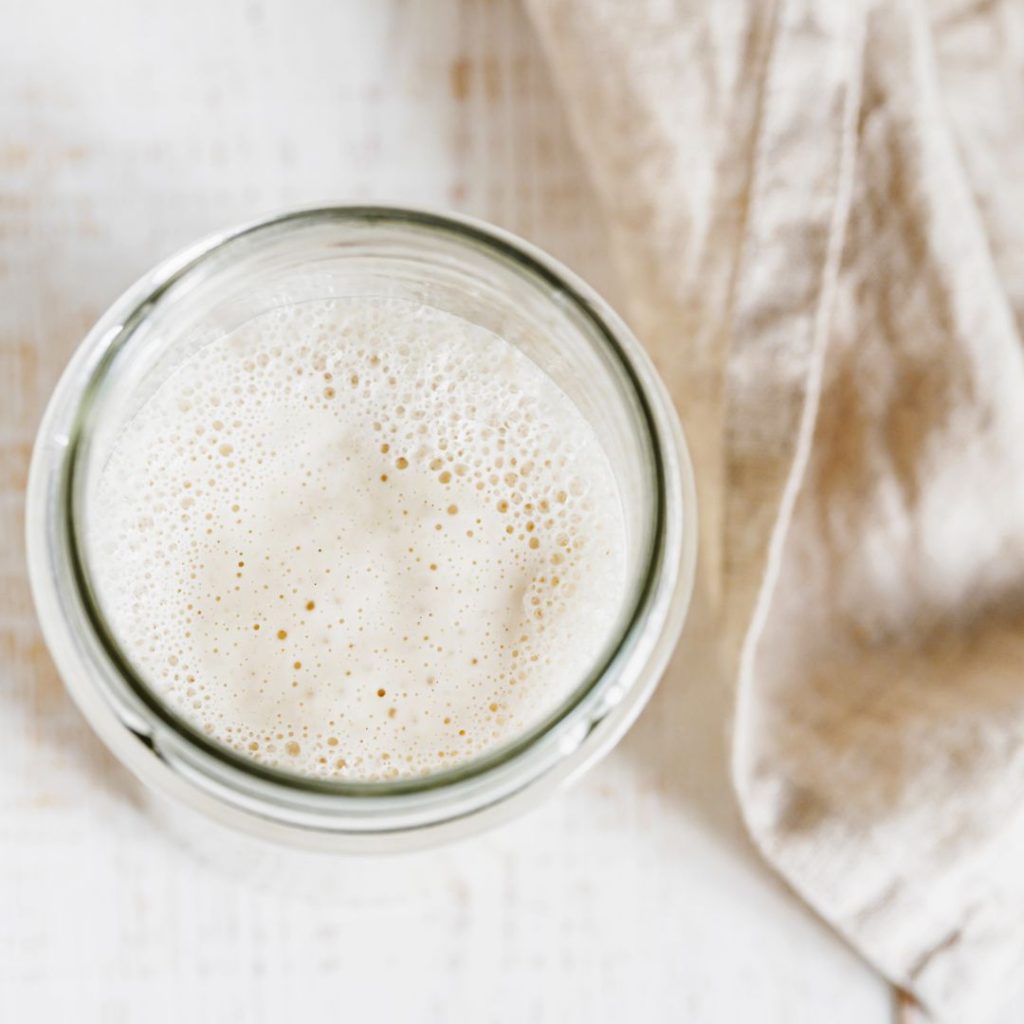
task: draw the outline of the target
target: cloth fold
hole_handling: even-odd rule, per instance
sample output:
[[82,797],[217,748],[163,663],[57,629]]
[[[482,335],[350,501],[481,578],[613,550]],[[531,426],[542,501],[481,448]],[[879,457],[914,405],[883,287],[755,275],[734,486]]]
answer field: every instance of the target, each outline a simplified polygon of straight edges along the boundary
[[721,645],[734,668],[733,775],[741,809],[756,845],[802,896],[920,1008],[907,1011],[954,1022],[1024,1020],[1024,736],[1024,20],[1024,8],[1004,3],[795,0],[731,3],[588,0],[528,0],[607,216],[632,321],[673,391],[694,455],[701,498],[703,584],[718,602]]

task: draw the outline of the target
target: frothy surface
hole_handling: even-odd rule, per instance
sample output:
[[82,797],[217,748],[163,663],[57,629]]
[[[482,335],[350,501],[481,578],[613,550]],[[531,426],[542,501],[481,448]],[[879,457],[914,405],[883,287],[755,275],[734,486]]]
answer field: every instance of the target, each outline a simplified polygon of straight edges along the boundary
[[453,766],[514,738],[564,701],[605,646],[619,612],[624,586],[624,524],[613,474],[595,434],[566,395],[517,349],[479,327],[429,307],[371,300],[325,300],[275,310],[197,352],[144,404],[119,437],[92,499],[91,534],[100,600],[128,656],[167,704],[214,738],[258,761],[317,777],[374,780],[420,775]]

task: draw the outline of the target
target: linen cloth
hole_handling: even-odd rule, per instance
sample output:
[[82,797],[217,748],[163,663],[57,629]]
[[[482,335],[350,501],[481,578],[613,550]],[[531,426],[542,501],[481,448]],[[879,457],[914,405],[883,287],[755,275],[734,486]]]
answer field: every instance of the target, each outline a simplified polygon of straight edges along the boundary
[[527,0],[604,207],[633,325],[671,388],[694,454],[701,513],[701,581],[719,612],[717,637],[736,679],[732,772],[742,812],[754,842],[797,892],[903,992],[904,1018],[972,1022],[1024,1020],[1024,221],[1024,5],[1006,0],[875,0]]

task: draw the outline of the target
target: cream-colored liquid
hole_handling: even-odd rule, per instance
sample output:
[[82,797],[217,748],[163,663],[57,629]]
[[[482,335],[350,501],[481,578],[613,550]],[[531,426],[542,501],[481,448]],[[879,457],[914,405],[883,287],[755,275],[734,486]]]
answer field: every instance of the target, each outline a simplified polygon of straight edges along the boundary
[[368,780],[416,775],[452,766],[513,738],[560,704],[593,666],[619,615],[624,585],[624,529],[620,502],[609,464],[592,430],[565,394],[517,349],[478,327],[428,307],[371,300],[324,301],[273,311],[196,353],[145,403],[121,434],[97,487],[90,526],[101,601],[127,654],[166,703],[207,733],[255,760],[315,776]]

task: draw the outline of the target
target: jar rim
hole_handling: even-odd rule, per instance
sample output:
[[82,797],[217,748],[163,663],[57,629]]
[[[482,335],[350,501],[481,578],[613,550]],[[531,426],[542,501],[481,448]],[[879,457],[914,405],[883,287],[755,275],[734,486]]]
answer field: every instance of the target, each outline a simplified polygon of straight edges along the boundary
[[[203,776],[213,791],[240,789],[243,804],[268,798],[310,810],[329,797],[335,807],[372,821],[375,810],[406,804],[408,823],[432,824],[438,814],[438,797],[460,791],[472,807],[509,795],[575,752],[627,696],[619,682],[623,665],[638,658],[636,648],[653,608],[661,608],[674,645],[692,587],[696,546],[692,472],[682,433],[663,388],[639,343],[603,300],[579,278],[542,251],[504,231],[466,217],[420,209],[377,206],[327,206],[295,210],[219,232],[166,259],[117,300],[85,338],[55,392],[39,433],[30,480],[27,525],[34,596],[39,607],[41,590],[67,572],[84,624],[93,632],[90,645],[159,724],[121,719],[145,745],[182,775]],[[653,519],[641,582],[605,658],[544,718],[503,745],[458,765],[421,776],[379,781],[346,781],[299,775],[256,762],[207,737],[159,699],[121,649],[95,597],[80,530],[82,450],[94,398],[114,358],[131,342],[134,332],[179,283],[205,271],[216,256],[226,257],[231,249],[314,224],[380,226],[445,235],[449,241],[482,251],[546,291],[554,302],[570,304],[621,371],[639,408],[653,467]],[[511,767],[544,746],[548,752],[525,781]],[[69,680],[64,664],[59,665],[76,700],[87,682]],[[60,626],[46,622],[40,607],[48,644]],[[55,507],[59,511],[44,540],[40,533]],[[632,718],[657,683],[658,671]],[[504,782],[488,794],[487,780]],[[58,501],[44,510],[45,496]]]

